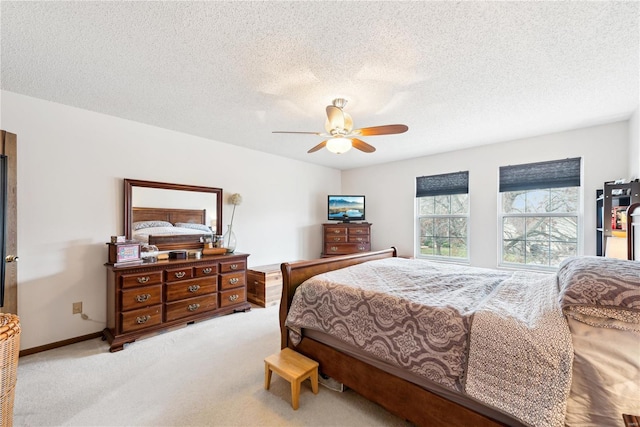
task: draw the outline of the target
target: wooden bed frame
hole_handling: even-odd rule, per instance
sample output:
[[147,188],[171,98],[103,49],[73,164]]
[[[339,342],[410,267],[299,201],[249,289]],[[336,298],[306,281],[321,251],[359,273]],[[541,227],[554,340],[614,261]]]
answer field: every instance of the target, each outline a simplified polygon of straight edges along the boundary
[[[206,209],[186,209],[164,208],[132,207],[132,223],[139,221],[151,221],[156,220],[167,221],[173,224],[180,222],[185,223],[206,224]],[[149,244],[157,246],[159,250],[175,250],[200,249],[204,246],[200,241],[201,234],[195,234],[191,235],[174,235],[170,236],[156,235],[149,236]]]
[[640,252],[637,247],[640,243],[636,238],[636,235],[640,229],[640,221],[636,212],[640,212],[640,203],[635,203],[630,205],[627,209],[626,213],[627,217],[627,250],[628,260],[640,260]]
[[397,256],[396,248],[386,250],[282,264],[283,287],[280,311],[281,348],[289,347],[319,362],[321,372],[352,389],[366,398],[382,406],[390,412],[419,426],[497,426],[506,425],[424,389],[417,385],[388,373],[308,337],[304,337],[299,345],[295,346],[289,341],[288,332],[284,325],[296,288],[307,279],[318,274],[369,261]]

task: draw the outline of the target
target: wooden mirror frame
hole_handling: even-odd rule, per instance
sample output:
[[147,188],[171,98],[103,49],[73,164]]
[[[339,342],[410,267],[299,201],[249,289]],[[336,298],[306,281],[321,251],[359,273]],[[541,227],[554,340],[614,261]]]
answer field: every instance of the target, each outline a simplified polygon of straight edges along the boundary
[[159,189],[176,190],[188,191],[206,193],[210,193],[216,196],[216,227],[215,234],[222,235],[222,218],[223,192],[221,188],[188,185],[141,180],[129,179],[124,179],[124,221],[125,235],[127,240],[132,239],[133,199],[132,201],[133,192],[133,188],[138,187],[143,187]]

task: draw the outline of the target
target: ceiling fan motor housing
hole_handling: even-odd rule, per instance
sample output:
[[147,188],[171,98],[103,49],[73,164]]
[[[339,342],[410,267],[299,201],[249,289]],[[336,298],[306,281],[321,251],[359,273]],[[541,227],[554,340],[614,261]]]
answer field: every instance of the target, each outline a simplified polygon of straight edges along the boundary
[[333,106],[343,109],[346,105],[348,101],[344,98],[337,98],[332,101]]

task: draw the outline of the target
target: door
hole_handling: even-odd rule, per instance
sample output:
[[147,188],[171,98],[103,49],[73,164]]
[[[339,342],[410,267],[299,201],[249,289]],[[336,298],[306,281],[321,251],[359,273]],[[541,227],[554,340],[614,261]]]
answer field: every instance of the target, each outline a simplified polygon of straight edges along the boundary
[[0,155],[7,157],[4,162],[6,174],[6,203],[0,204],[0,209],[4,210],[3,215],[5,219],[5,254],[4,259],[0,259],[0,263],[4,263],[4,275],[5,279],[4,288],[4,300],[0,308],[0,312],[17,314],[17,266],[15,261],[17,261],[17,201],[16,197],[17,175],[17,138],[15,134],[0,130]]

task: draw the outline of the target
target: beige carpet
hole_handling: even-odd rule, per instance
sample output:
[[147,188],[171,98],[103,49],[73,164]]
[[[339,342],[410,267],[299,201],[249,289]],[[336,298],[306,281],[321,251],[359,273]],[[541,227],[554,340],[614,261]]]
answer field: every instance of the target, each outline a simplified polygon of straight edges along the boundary
[[274,374],[270,391],[264,390],[264,358],[279,350],[278,306],[266,308],[254,307],[250,312],[232,314],[138,341],[115,353],[109,353],[107,342],[96,339],[24,357],[19,360],[14,409],[14,426],[409,426],[406,422],[394,416],[350,390],[340,393],[321,386],[318,395],[313,395],[308,380],[303,383],[298,411],[292,410],[289,383]]

